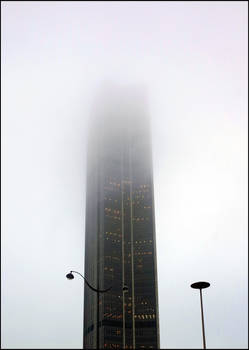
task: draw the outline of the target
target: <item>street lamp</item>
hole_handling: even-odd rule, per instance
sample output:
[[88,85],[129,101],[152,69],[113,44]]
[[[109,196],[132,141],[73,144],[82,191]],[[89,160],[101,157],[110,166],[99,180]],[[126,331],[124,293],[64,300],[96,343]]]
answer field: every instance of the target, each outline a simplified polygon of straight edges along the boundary
[[203,306],[202,297],[202,289],[207,288],[210,286],[210,283],[206,282],[196,282],[192,284],[191,283],[191,288],[198,289],[200,290],[200,298],[201,308],[202,326],[203,344],[203,348],[206,349],[205,333],[204,324]]
[[75,273],[81,276],[84,280],[84,281],[89,288],[93,291],[97,293],[97,349],[99,349],[99,294],[102,293],[108,292],[112,287],[112,286],[104,290],[97,289],[91,286],[85,277],[80,273],[76,271],[69,271],[71,272],[66,275],[66,278],[70,280],[74,279],[74,277],[73,273]]

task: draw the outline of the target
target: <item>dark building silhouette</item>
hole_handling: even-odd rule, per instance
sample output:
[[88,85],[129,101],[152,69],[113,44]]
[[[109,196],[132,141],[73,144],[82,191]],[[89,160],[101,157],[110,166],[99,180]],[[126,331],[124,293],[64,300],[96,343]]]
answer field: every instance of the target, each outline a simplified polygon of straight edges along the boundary
[[[151,135],[150,130],[150,122],[144,96],[140,93],[127,89],[116,88],[105,90],[95,102],[95,107],[89,128],[87,171],[86,218],[85,253],[85,276],[91,285],[102,290],[112,286],[111,291],[99,294],[99,305],[97,305],[97,294],[91,290],[85,285],[84,298],[84,348],[93,349],[97,347],[105,349],[154,349],[159,349],[159,327],[156,254],[153,187]],[[128,286],[128,291],[123,291],[124,286]],[[100,324],[97,328],[97,318]]]

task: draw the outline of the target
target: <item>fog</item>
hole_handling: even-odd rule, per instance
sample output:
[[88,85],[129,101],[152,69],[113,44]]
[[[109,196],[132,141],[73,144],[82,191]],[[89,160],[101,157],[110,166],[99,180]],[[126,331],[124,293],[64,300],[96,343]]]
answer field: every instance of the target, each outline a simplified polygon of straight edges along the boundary
[[[190,288],[191,283],[202,280],[210,282],[211,286],[203,294],[207,348],[248,348],[248,339],[247,196],[248,163],[247,102],[248,23],[246,2],[28,2],[2,1],[2,272],[2,348],[62,348],[82,348],[83,324],[83,282],[79,278],[69,282],[64,276],[72,269],[84,273],[84,242],[87,138],[93,115],[101,115],[102,102],[110,103],[100,92],[107,83],[133,87],[144,96],[146,113],[150,116],[153,150],[155,205],[159,299],[160,338],[161,348],[198,348],[202,347],[200,304],[198,292]],[[103,135],[111,129],[107,122],[103,127]]]

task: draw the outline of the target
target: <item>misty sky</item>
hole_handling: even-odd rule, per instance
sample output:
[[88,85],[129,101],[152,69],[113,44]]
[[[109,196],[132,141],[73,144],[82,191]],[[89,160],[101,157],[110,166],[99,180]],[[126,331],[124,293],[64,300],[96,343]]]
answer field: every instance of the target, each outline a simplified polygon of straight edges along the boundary
[[198,280],[210,281],[211,287],[203,292],[207,348],[247,348],[248,344],[247,191],[247,144],[248,140],[247,125],[248,3],[243,1],[201,2],[42,2],[2,1],[2,262],[2,348],[62,348],[82,348],[83,306],[83,283],[79,278],[69,282],[64,275],[70,270],[84,271],[84,247],[86,148],[87,123],[98,87],[103,81],[116,81],[122,84],[140,84],[146,88],[152,124],[157,248],[158,262],[160,331],[161,348],[202,348],[199,292],[190,288],[190,284]]

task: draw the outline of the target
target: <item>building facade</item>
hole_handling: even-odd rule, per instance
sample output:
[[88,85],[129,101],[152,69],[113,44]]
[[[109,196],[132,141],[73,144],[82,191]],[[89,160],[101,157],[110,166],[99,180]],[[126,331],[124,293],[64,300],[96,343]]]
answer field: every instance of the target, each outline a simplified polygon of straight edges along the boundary
[[86,217],[85,242],[85,276],[91,285],[101,290],[112,287],[108,292],[99,294],[91,290],[85,284],[84,297],[84,348],[91,349],[155,349],[159,349],[159,324],[157,278],[154,204],[150,123],[144,97],[135,92],[121,91],[114,90],[105,93],[99,101],[89,131],[87,170]]

